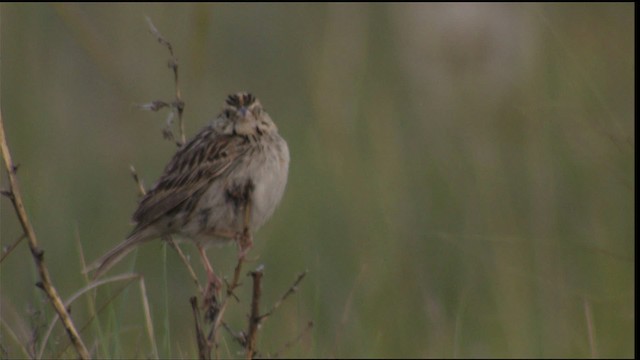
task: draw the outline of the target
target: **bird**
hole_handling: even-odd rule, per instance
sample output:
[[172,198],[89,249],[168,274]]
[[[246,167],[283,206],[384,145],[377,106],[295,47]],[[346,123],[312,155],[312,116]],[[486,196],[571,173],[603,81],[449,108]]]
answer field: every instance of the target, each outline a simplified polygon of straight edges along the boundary
[[206,247],[236,241],[240,247],[239,257],[244,257],[253,244],[253,235],[271,216],[282,199],[287,182],[290,157],[287,143],[280,135],[277,127],[258,99],[249,92],[238,92],[227,97],[219,115],[184,144],[180,146],[153,187],[142,197],[132,217],[135,226],[126,239],[87,267],[86,272],[94,271],[93,278],[97,279],[136,247],[151,240],[172,235],[195,243],[206,269],[209,280],[220,286],[220,280],[215,274],[206,256]]

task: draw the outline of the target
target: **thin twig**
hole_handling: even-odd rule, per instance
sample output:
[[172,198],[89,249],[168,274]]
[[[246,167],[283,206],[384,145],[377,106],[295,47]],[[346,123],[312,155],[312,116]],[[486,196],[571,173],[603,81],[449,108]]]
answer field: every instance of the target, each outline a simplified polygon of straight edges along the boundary
[[155,339],[154,331],[148,299],[144,279],[144,277],[140,276],[139,281],[140,288],[141,294],[141,298],[144,311],[146,327],[147,327],[147,331],[150,341],[152,348],[153,354],[153,358],[159,359],[157,347]]
[[[33,354],[29,352],[29,351],[25,345],[26,341],[21,340],[19,336],[14,332],[15,327],[11,326],[0,316],[0,327],[4,329],[3,334],[8,334],[9,336],[4,339],[9,338],[13,340],[18,346],[22,350],[24,358],[33,358]],[[8,356],[4,356],[6,357],[1,358],[8,358]]]
[[263,276],[263,266],[261,265],[255,270],[250,272],[249,274],[252,278],[253,282],[253,286],[251,306],[251,311],[247,335],[246,346],[246,359],[253,359],[256,352],[256,346],[257,332],[260,324],[263,318],[260,314],[259,308],[262,289],[261,281]]
[[199,353],[199,359],[203,360],[207,360],[211,358],[211,347],[212,343],[208,341],[204,334],[201,323],[201,318],[197,300],[195,296],[190,298],[190,302],[191,304],[195,322],[195,326],[197,342]]
[[[241,244],[240,249],[241,254],[238,256],[238,260],[234,270],[234,274],[231,282],[230,283],[225,280],[226,286],[226,295],[222,303],[223,304],[214,303],[215,309],[215,315],[213,323],[208,336],[208,341],[216,345],[216,353],[218,349],[217,334],[229,302],[229,298],[232,297],[239,301],[238,297],[234,293],[235,289],[240,286],[240,277],[242,266],[244,262],[246,253]],[[249,204],[245,204],[245,215],[244,219],[245,223],[245,233],[248,232],[249,216]]]
[[[91,290],[107,283],[122,281],[131,281],[141,276],[134,273],[127,273],[125,274],[119,275],[89,283],[88,285],[75,292],[71,297],[64,302],[65,308],[70,308],[71,304],[81,296]],[[37,357],[42,358],[44,354],[46,344],[59,317],[56,315],[52,320],[48,327],[44,337]],[[86,326],[86,324],[81,327],[81,332]],[[112,298],[116,297],[118,293],[116,293]],[[102,309],[102,308],[97,311],[98,314]],[[66,349],[66,346],[62,351],[63,353]],[[61,357],[61,353],[57,357]],[[105,305],[109,303],[110,299]],[[87,323],[92,320],[91,318]]]
[[26,234],[24,232],[19,238],[10,245],[3,248],[3,250],[2,255],[0,259],[0,263],[9,255],[11,254],[16,247],[20,244],[22,240],[26,238]]
[[244,348],[246,347],[246,338],[243,332],[241,330],[238,334],[232,330],[227,323],[223,321],[222,326],[234,339],[235,340]]
[[307,274],[308,270],[303,271],[305,272],[300,273],[295,281],[279,300],[275,302],[271,309],[266,313],[260,316],[263,319],[265,319],[273,314],[274,311],[290,296],[298,290],[298,286]]
[[[257,269],[249,273],[253,280],[253,287],[251,307],[251,313],[249,319],[249,324],[248,331],[244,340],[244,346],[247,351],[246,355],[247,359],[252,359],[257,355],[256,344],[257,332],[261,324],[265,320],[275,312],[287,298],[297,291],[299,285],[309,271],[306,270],[299,274],[297,278],[289,288],[273,306],[267,313],[261,315],[259,310],[261,295],[261,282],[263,275],[263,266],[259,266]],[[300,339],[309,328],[313,326],[313,322],[309,322],[307,328],[293,341],[286,344],[283,350],[285,350]]]
[[[139,277],[139,274],[123,274],[124,276],[131,275],[135,275],[134,278],[128,279],[124,279],[128,282],[112,294],[106,300],[96,311],[95,314],[91,315],[80,328],[80,332],[84,332],[88,326],[92,323],[94,319],[97,319],[98,314],[100,314],[120,295],[135,278],[135,277]],[[103,339],[104,341],[104,336],[98,336],[98,339]],[[61,353],[57,358],[60,358]],[[122,276],[121,274],[117,276]],[[96,346],[94,343],[94,347]]]
[[130,164],[130,171],[133,178],[137,186],[138,191],[140,196],[142,196],[146,195],[146,191],[142,182],[134,166]]
[[297,337],[290,341],[284,344],[284,346],[279,350],[273,354],[273,358],[279,358],[281,354],[282,353],[286,351],[301,340],[313,327],[314,326],[314,322],[313,321],[309,321],[306,326],[300,333]]
[[194,270],[186,256],[179,246],[173,240],[169,235],[167,240],[166,240],[169,244],[178,254],[180,258],[186,267],[194,283],[200,292],[202,292],[202,287]]
[[239,283],[242,266],[244,262],[244,257],[239,257],[236,265],[234,269],[234,273],[233,278],[231,283],[227,283],[227,296],[231,296],[235,298],[235,299],[239,301],[239,299],[235,296],[234,291],[235,289],[241,285],[240,281]]
[[175,94],[175,100],[170,104],[160,101],[154,101],[151,109],[150,110],[155,111],[165,106],[170,106],[172,110],[176,112],[178,117],[180,135],[180,139],[177,143],[178,147],[186,142],[186,138],[184,128],[184,124],[182,116],[185,108],[185,104],[181,97],[181,92],[179,86],[178,65],[178,61],[174,53],[172,44],[163,36],[155,26],[149,17],[146,17],[150,32],[160,44],[166,46],[170,54],[170,58],[168,64],[169,68],[171,68],[174,74]]
[[212,330],[210,334],[209,340],[217,344],[216,336],[217,334],[217,330],[220,326],[229,301],[228,301],[231,296],[238,300],[233,291],[240,286],[240,275],[242,267],[244,261],[244,257],[239,257],[234,271],[234,275],[231,283],[226,282],[227,290],[227,295],[220,306],[213,324]]
[[48,270],[44,262],[44,252],[39,248],[35,232],[27,216],[23,203],[16,175],[16,168],[13,163],[6,139],[1,109],[0,110],[0,146],[4,161],[9,177],[11,200],[24,232],[26,234],[31,252],[40,277],[39,287],[44,290],[55,310],[62,320],[63,325],[80,358],[85,359],[89,359],[90,355],[87,349],[79,335],[73,322],[66,308],[51,281]]

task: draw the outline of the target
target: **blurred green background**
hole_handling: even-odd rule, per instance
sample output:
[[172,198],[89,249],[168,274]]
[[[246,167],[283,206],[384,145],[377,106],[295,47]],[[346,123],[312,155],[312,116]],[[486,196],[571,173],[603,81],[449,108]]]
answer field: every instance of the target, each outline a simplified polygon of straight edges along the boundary
[[[263,308],[271,306],[305,268],[310,272],[298,291],[261,328],[258,349],[272,355],[314,320],[314,329],[283,354],[290,357],[630,357],[634,355],[634,127],[634,4],[285,4],[1,4],[0,98],[6,131],[26,203],[55,285],[65,298],[84,286],[78,242],[89,262],[126,237],[138,195],[128,167],[134,164],[147,186],[151,186],[176,148],[160,135],[168,114],[138,111],[133,105],[173,97],[173,78],[167,67],[168,53],[148,32],[146,15],[172,43],[179,60],[187,133],[192,135],[219,113],[226,94],[248,89],[260,98],[289,144],[291,156],[289,181],[283,202],[269,223],[258,233],[252,255],[261,257],[247,268],[265,264]],[[142,247],[112,274],[133,269],[144,274],[161,357],[185,357],[197,355],[189,299],[196,291],[176,254],[156,241]],[[0,265],[1,357],[26,356],[20,346],[41,333],[53,311],[34,284],[37,276],[25,242]],[[118,333],[110,334],[108,321],[82,331],[85,342],[101,356],[148,357],[152,352],[146,336],[137,285],[121,296]],[[1,246],[10,244],[22,234],[9,200],[1,199]],[[229,277],[237,250],[227,247],[208,251],[215,268]],[[250,294],[246,285],[228,321],[236,330],[244,329]],[[58,327],[46,355],[58,356],[69,341]],[[72,316],[81,326],[87,321],[87,300],[72,305]],[[238,346],[229,339],[223,354],[237,357]],[[203,275],[192,246],[183,246]],[[98,291],[98,302],[116,289]]]

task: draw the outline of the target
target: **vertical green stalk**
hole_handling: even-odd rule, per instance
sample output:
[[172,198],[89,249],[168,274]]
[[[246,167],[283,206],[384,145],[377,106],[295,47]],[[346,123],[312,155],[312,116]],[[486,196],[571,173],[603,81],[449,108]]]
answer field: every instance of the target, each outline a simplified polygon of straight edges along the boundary
[[168,247],[166,242],[164,242],[163,247],[163,261],[164,283],[165,312],[164,321],[164,327],[163,350],[167,358],[172,357],[171,347],[169,306],[169,294],[168,284],[167,259],[167,249]]

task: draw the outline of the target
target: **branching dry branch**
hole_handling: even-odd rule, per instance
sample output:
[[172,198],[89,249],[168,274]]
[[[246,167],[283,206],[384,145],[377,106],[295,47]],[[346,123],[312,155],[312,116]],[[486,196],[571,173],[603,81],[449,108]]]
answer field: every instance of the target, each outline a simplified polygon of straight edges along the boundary
[[[307,273],[306,271],[299,275],[294,283],[273,306],[266,314],[259,313],[262,288],[261,282],[263,275],[263,266],[249,273],[253,280],[253,288],[248,330],[246,334],[242,332],[234,333],[223,319],[231,298],[240,302],[234,291],[240,286],[242,268],[245,260],[244,253],[239,256],[230,282],[225,279],[226,288],[223,296],[220,296],[219,287],[209,285],[204,291],[190,264],[178,246],[169,237],[168,242],[177,251],[188,270],[202,297],[202,306],[198,305],[198,296],[191,297],[190,302],[195,322],[195,328],[199,359],[211,359],[213,348],[217,359],[219,346],[217,336],[222,325],[243,348],[247,358],[253,358],[258,355],[256,345],[258,329],[264,320],[273,314],[284,301],[296,291],[298,286]],[[186,142],[182,115],[185,105],[181,97],[178,78],[178,63],[172,45],[158,30],[149,18],[147,18],[150,32],[162,46],[166,46],[170,55],[168,66],[173,71],[175,87],[175,99],[171,102],[159,100],[152,101],[146,104],[140,105],[142,109],[150,111],[158,111],[168,107],[171,111],[167,120],[167,128],[163,129],[164,138],[176,140],[171,127],[173,116],[177,115],[179,123],[179,134],[180,140],[176,142],[179,147]],[[146,191],[132,165],[131,172],[141,194],[144,195]],[[284,351],[299,339],[313,326],[312,321],[294,341],[285,344]],[[245,225],[247,223],[250,206],[245,209]]]
[[[236,265],[233,279],[231,283],[226,283],[227,290],[224,299],[220,302],[214,290],[211,294],[206,294],[198,284],[198,288],[203,298],[203,305],[206,309],[204,316],[201,319],[199,310],[194,310],[194,314],[196,323],[197,341],[200,357],[200,359],[211,358],[211,351],[214,347],[218,349],[217,335],[220,326],[224,324],[223,318],[231,297],[237,298],[233,292],[240,284],[239,281],[241,269],[244,259],[240,256]],[[202,326],[203,320],[212,322],[206,336]],[[191,298],[192,306],[195,298],[197,307],[197,297]],[[207,354],[205,358],[204,354]]]
[[207,360],[211,358],[211,351],[213,343],[208,341],[204,333],[201,322],[201,318],[197,297],[190,297],[190,301],[194,317],[195,322],[195,326],[196,336],[199,353],[199,359],[203,360]]
[[[302,272],[290,287],[272,307],[268,312],[260,315],[259,307],[262,291],[263,266],[259,266],[257,269],[249,273],[253,280],[253,287],[251,307],[251,313],[249,317],[249,325],[247,335],[243,342],[245,346],[247,359],[252,359],[257,355],[256,344],[257,332],[263,322],[276,311],[287,298],[297,291],[299,285],[309,271]],[[285,344],[281,352],[287,349],[299,340],[313,326],[313,322],[310,321],[307,326],[299,336],[292,341]]]
[[[277,310],[284,301],[296,291],[307,272],[300,273],[295,282],[266,313],[260,314],[260,303],[262,291],[263,265],[248,273],[253,282],[251,305],[247,333],[239,332],[235,334],[223,320],[224,315],[231,298],[239,300],[234,291],[241,285],[240,280],[245,256],[238,257],[231,281],[225,281],[226,287],[225,296],[220,300],[216,290],[207,297],[194,271],[185,255],[169,236],[167,241],[178,253],[203,298],[206,311],[202,314],[196,297],[189,298],[195,320],[195,327],[200,359],[210,359],[215,346],[217,356],[218,343],[216,337],[220,326],[224,326],[234,338],[244,348],[246,357],[250,359],[259,356],[256,347],[258,330],[263,322]],[[138,274],[126,274],[92,283],[75,293],[65,302],[61,299],[52,283],[44,261],[44,253],[38,246],[35,234],[25,211],[16,176],[17,167],[12,161],[5,136],[2,115],[0,110],[0,146],[9,178],[10,189],[0,190],[0,194],[10,198],[23,229],[23,234],[13,243],[2,251],[1,262],[26,238],[41,279],[36,285],[46,293],[57,314],[47,328],[43,343],[38,352],[39,357],[43,356],[44,350],[56,322],[60,319],[79,357],[83,359],[89,359],[90,355],[79,334],[69,314],[70,305],[80,296],[97,287],[114,281],[128,281],[138,278],[139,282],[148,335],[153,349],[152,357],[158,356],[144,280]],[[186,141],[182,116],[185,106],[181,96],[178,79],[178,64],[171,43],[164,38],[148,17],[150,31],[159,43],[167,47],[170,55],[169,66],[173,73],[175,84],[175,99],[170,102],[158,100],[140,106],[143,110],[158,111],[164,108],[170,108],[168,128],[163,132],[172,139],[176,139],[170,126],[175,113],[179,119],[179,138],[176,142],[179,147]],[[145,188],[134,167],[131,165],[131,173],[141,197],[146,194]],[[314,323],[310,322],[297,338],[290,342],[286,343],[282,351],[287,349],[311,329]],[[94,312],[94,316],[102,311],[103,307]],[[208,331],[204,328],[206,323],[210,323]],[[91,318],[83,328],[92,320]]]
[[259,266],[256,270],[250,272],[249,274],[252,278],[253,282],[253,286],[251,306],[251,313],[249,319],[249,323],[246,344],[246,359],[253,359],[256,352],[256,342],[258,329],[263,318],[260,314],[260,310],[259,310],[262,291],[263,266]]
[[[181,92],[179,87],[178,64],[177,58],[175,57],[172,44],[159,32],[149,17],[146,17],[150,32],[160,44],[166,46],[169,52],[170,56],[168,64],[169,68],[173,71],[175,87],[175,98],[172,102],[167,102],[159,100],[153,101],[151,103],[140,105],[140,108],[152,111],[157,111],[165,107],[168,107],[177,114],[179,126],[180,138],[176,143],[179,147],[186,142],[186,138],[184,128],[183,115],[185,104],[181,97]],[[170,127],[173,117],[170,115],[167,122],[168,128],[163,131],[165,138],[174,139],[173,133]]]
[[47,268],[44,262],[44,251],[39,248],[35,232],[27,216],[23,203],[16,175],[16,168],[13,163],[6,139],[1,108],[0,111],[0,146],[9,178],[10,190],[3,192],[11,201],[13,205],[24,232],[28,240],[29,247],[39,274],[40,280],[37,285],[43,289],[61,320],[66,331],[80,358],[85,359],[89,359],[90,355],[87,349],[79,335],[73,322],[64,304],[53,285]]
[[308,270],[303,271],[305,272],[300,273],[294,283],[290,287],[283,295],[272,307],[269,311],[261,316],[262,319],[265,319],[273,314],[286,299],[298,290],[298,286],[307,274]]

